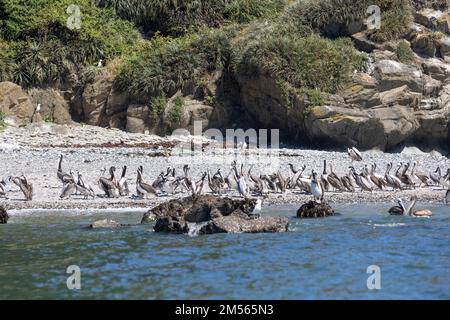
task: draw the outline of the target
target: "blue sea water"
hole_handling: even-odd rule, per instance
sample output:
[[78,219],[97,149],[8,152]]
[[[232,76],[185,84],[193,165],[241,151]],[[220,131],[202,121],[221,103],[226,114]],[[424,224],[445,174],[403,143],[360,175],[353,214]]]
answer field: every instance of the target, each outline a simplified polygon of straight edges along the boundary
[[[8,225],[0,225],[0,299],[450,299],[450,206],[427,206],[435,215],[430,218],[418,218],[389,216],[386,212],[390,205],[337,205],[339,216],[315,220],[301,220],[294,218],[296,206],[265,207],[262,214],[290,216],[290,232],[275,234],[220,234],[194,237],[153,233],[151,225],[140,225],[118,229],[90,230],[85,227],[94,221],[108,217],[123,223],[138,223],[143,215],[138,212],[94,212],[81,215],[64,212],[48,212],[42,211],[12,216]],[[81,290],[68,290],[66,283],[67,277],[66,268],[71,265],[78,265],[81,271]],[[381,290],[369,290],[367,286],[367,268],[373,264],[380,268]]]

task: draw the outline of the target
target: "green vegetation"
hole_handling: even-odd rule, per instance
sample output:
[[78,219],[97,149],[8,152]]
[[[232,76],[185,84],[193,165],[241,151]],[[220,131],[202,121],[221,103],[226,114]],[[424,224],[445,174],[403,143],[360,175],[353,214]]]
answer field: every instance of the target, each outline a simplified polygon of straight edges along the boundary
[[396,48],[396,52],[397,58],[400,62],[404,63],[408,63],[414,60],[414,53],[410,46],[409,42],[405,40],[401,40],[398,44]]
[[154,121],[155,121],[160,118],[164,111],[166,107],[167,103],[167,98],[163,95],[161,96],[154,97],[151,99],[151,103],[152,117]]
[[169,118],[170,122],[174,124],[179,123],[180,120],[182,115],[184,105],[184,101],[182,97],[180,96],[176,96],[173,102],[173,105],[169,113]]
[[410,0],[375,0],[374,3],[380,7],[382,13],[381,20],[381,28],[372,32],[371,37],[372,40],[382,42],[397,39],[406,33],[409,25],[413,20],[413,8]]
[[133,22],[147,31],[160,32],[165,35],[181,35],[193,30],[210,27],[217,27],[224,24],[237,22],[238,23],[246,23],[259,18],[267,18],[272,17],[282,10],[289,1],[285,0],[199,0],[195,1],[189,0],[105,0],[98,1],[101,6],[106,7],[113,8],[118,16]]
[[[138,38],[138,33],[131,24],[116,17],[113,11],[108,9],[100,9],[89,0],[5,0],[0,7],[0,16],[4,22],[0,25],[0,36],[8,40],[8,54],[0,54],[0,80],[11,80],[25,87],[47,84],[57,84],[62,81],[70,74],[79,72],[86,66],[97,63],[98,59],[109,59],[132,50],[134,44]],[[66,11],[70,4],[79,6],[81,13],[81,28],[72,30],[67,27],[67,21],[70,16]]]
[[3,111],[0,110],[0,130],[5,128],[6,126],[5,119],[5,115],[4,115]]
[[[178,92],[197,92],[206,104],[213,105],[217,102],[205,90],[212,72],[222,71],[232,79],[252,79],[262,75],[274,78],[287,107],[293,107],[296,98],[302,95],[310,106],[324,105],[325,93],[334,93],[349,79],[353,71],[365,69],[365,55],[359,53],[347,36],[345,26],[352,22],[361,23],[366,19],[368,5],[375,4],[381,7],[382,13],[381,29],[371,31],[369,37],[376,41],[398,40],[403,34],[412,18],[412,8],[418,6],[420,1],[400,0],[161,0],[0,0],[0,81],[10,80],[26,87],[64,85],[68,78],[78,79],[80,84],[93,83],[102,69],[96,65],[100,59],[106,60],[106,66],[115,76],[115,88],[127,92],[138,102],[146,103],[150,101],[153,119],[161,118],[167,104],[167,98]],[[67,27],[69,5],[78,5],[81,13],[81,28],[72,30]],[[397,47],[397,56],[400,61],[410,61],[412,52],[408,44],[402,40]],[[181,97],[176,99],[169,115],[170,121],[177,122],[181,116],[184,104]],[[440,8],[444,3],[440,0],[433,0],[432,5]]]

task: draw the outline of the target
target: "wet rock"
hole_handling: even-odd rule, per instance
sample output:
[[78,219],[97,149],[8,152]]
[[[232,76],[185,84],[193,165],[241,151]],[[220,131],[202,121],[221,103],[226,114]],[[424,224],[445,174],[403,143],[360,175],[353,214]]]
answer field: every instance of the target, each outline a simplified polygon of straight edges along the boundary
[[9,216],[6,210],[3,206],[0,206],[0,224],[6,224],[9,218]]
[[109,219],[106,219],[102,220],[96,221],[89,226],[89,227],[93,229],[106,228],[117,228],[122,226],[121,224],[113,220]]
[[308,201],[310,202],[304,204],[298,209],[297,213],[297,217],[300,218],[321,218],[325,217],[332,216],[334,215],[334,211],[329,204],[325,203],[318,203],[314,201]]
[[142,223],[147,223],[157,220],[154,228],[155,232],[183,233],[194,234],[233,233],[285,232],[288,228],[288,219],[277,217],[261,217],[252,213],[257,201],[253,199],[237,200],[206,195],[197,197],[189,197],[182,199],[176,199],[162,204],[152,209],[143,216]]

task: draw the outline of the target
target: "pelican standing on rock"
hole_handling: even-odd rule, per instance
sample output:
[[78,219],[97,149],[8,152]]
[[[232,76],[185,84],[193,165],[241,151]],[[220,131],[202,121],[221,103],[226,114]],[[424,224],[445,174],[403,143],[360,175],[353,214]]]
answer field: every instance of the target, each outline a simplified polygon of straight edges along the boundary
[[122,174],[120,180],[119,179],[118,184],[119,194],[122,196],[128,196],[129,194],[129,189],[126,177],[127,166],[124,166],[122,170]]
[[313,169],[312,173],[311,190],[312,196],[313,194],[314,199],[317,203],[321,203],[321,202],[323,199],[324,195],[324,191],[321,183],[317,178],[317,174]]

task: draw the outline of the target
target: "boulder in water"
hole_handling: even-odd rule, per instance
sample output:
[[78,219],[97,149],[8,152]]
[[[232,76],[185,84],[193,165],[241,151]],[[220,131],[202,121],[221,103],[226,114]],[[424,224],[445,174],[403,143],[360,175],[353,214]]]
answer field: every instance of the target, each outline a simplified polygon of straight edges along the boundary
[[310,202],[304,204],[298,209],[297,213],[297,217],[300,218],[321,218],[330,216],[334,215],[334,211],[331,207],[331,206],[326,203],[320,203],[313,201],[308,201]]
[[94,229],[105,228],[117,228],[122,226],[121,224],[113,220],[109,219],[106,219],[102,220],[96,221],[90,225],[90,228]]
[[0,224],[6,224],[9,218],[9,216],[6,210],[3,206],[0,206]]
[[193,196],[182,199],[175,199],[162,204],[152,209],[144,215],[141,223],[147,223],[157,221],[154,228],[155,232],[184,233],[192,235],[198,235],[218,233],[250,233],[273,232],[286,232],[288,229],[288,219],[283,217],[261,217],[252,213],[256,203],[256,199],[237,200],[206,195],[204,196]]

